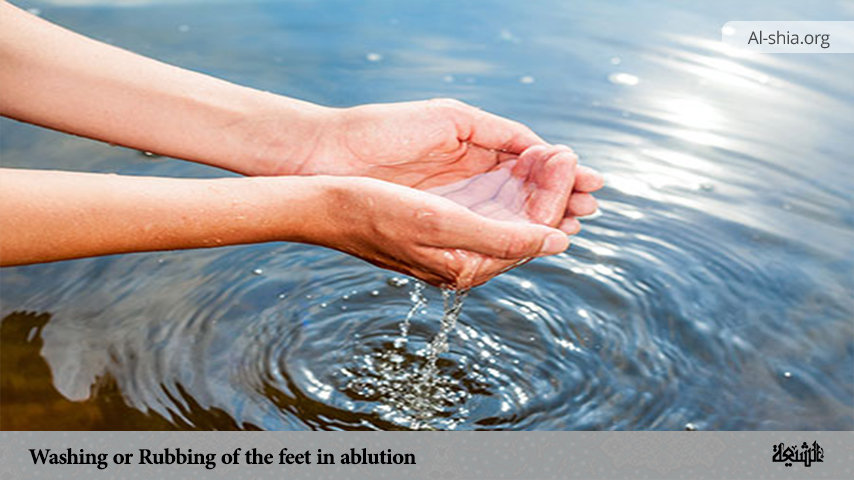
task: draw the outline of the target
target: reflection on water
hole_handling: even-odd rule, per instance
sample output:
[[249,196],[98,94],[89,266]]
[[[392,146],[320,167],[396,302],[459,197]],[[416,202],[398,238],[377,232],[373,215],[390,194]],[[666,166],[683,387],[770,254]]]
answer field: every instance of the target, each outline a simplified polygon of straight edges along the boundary
[[[141,7],[66,7],[26,1],[48,19],[143,53],[260,88],[334,105],[453,96],[525,122],[551,141],[572,145],[585,162],[607,173],[600,214],[589,220],[567,254],[539,259],[471,291],[445,353],[437,361],[442,402],[427,428],[487,429],[854,429],[854,252],[851,139],[854,123],[854,66],[845,55],[735,55],[718,42],[719,27],[734,17],[852,19],[840,6],[776,2],[757,11],[738,2],[683,6],[629,3],[614,11],[599,3],[539,2],[412,2],[325,2],[173,5],[156,3]],[[385,429],[413,428],[411,404],[393,400],[376,385],[378,371],[386,379],[424,364],[419,353],[440,328],[442,298],[434,288],[424,290],[429,302],[412,314],[404,344],[399,326],[413,308],[412,283],[338,253],[301,245],[271,244],[203,251],[128,255],[2,270],[2,428],[140,428]],[[212,169],[133,152],[2,120],[3,165],[177,176],[222,176]]]

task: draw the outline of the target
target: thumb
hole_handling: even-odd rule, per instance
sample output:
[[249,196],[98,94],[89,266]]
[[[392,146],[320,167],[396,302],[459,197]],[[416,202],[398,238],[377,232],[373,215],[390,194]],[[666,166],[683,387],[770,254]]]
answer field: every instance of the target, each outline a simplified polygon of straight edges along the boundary
[[502,259],[518,259],[558,254],[566,250],[569,245],[569,237],[560,230],[541,225],[507,221],[500,221],[479,217],[483,219],[475,225],[471,225],[467,232],[458,232],[452,242],[454,248],[458,248]]

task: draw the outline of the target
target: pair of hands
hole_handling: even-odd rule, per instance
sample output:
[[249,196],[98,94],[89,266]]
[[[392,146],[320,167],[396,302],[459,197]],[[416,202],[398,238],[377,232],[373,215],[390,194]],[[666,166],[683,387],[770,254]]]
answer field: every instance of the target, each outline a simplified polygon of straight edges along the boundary
[[379,266],[408,274],[435,285],[463,289],[479,285],[497,275],[538,256],[561,253],[570,245],[567,237],[581,230],[577,217],[593,214],[598,206],[591,194],[604,184],[599,172],[577,165],[577,157],[568,147],[549,145],[523,125],[483,111],[454,100],[440,99],[417,102],[362,106],[341,110],[331,110],[319,124],[315,142],[302,158],[275,161],[268,166],[269,174],[336,176],[333,199],[326,219],[330,227],[313,242],[354,255]]

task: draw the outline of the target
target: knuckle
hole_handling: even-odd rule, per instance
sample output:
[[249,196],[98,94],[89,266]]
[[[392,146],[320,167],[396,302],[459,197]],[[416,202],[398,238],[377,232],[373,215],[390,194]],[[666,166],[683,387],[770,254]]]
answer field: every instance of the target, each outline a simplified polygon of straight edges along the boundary
[[422,209],[418,211],[417,216],[419,219],[419,232],[435,242],[441,241],[447,228],[447,222],[444,216],[433,210],[429,209]]
[[505,235],[500,242],[501,247],[500,248],[503,258],[518,258],[524,256],[530,250],[530,242],[526,239],[520,236],[514,235]]

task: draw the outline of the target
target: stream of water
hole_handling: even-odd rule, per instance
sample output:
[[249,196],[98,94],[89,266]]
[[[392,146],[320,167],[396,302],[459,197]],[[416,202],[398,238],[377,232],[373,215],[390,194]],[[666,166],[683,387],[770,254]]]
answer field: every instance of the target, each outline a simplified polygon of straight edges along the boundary
[[[793,20],[823,18],[854,21],[852,2],[688,2],[434,1],[200,2],[142,1],[121,7],[109,2],[16,2],[64,26],[156,58],[258,88],[334,106],[451,96],[529,125],[550,142],[571,145],[584,163],[606,173],[606,186],[599,194],[601,213],[587,220],[567,253],[535,260],[498,277],[456,299],[338,252],[304,245],[277,243],[205,250],[124,255],[1,270],[0,423],[8,429],[472,429],[777,430],[854,429],[854,156],[854,64],[848,55],[737,55],[720,44],[721,26],[733,19]],[[231,174],[191,163],[162,159],[0,118],[0,162],[3,166],[185,177],[217,177]]]

